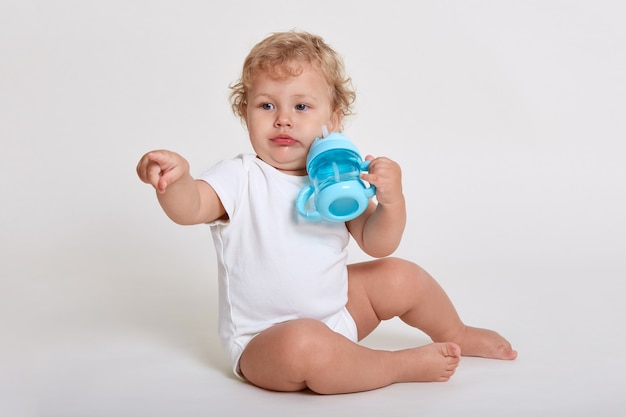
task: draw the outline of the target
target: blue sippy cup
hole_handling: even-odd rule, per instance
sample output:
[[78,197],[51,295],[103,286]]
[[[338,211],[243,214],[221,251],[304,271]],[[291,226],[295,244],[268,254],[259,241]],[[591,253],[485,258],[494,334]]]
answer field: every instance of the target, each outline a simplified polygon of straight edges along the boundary
[[[334,132],[322,138],[318,138],[313,142],[307,157],[306,169],[312,184],[301,189],[296,200],[296,206],[299,213],[306,218],[312,221],[323,219],[336,222],[344,222],[354,219],[364,212],[368,205],[369,199],[375,195],[375,187],[371,185],[367,187],[360,177],[361,172],[369,169],[369,161],[363,161],[355,145],[346,137],[340,133]],[[307,211],[305,207],[307,201],[314,195],[313,200],[315,208],[313,211]]]

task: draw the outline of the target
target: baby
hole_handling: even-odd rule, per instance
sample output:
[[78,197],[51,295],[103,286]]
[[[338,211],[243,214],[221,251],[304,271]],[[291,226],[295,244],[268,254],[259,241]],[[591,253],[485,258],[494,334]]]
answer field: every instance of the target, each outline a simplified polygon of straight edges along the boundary
[[[158,201],[167,215],[177,224],[209,224],[217,253],[219,284],[219,335],[237,376],[263,388],[278,391],[310,390],[328,394],[370,390],[400,382],[446,381],[454,374],[462,355],[511,360],[518,356],[507,340],[494,331],[464,325],[446,293],[427,272],[411,261],[389,257],[398,247],[405,227],[406,211],[399,164],[388,158],[367,156],[370,166],[361,178],[376,187],[376,197],[359,217],[346,222],[310,221],[298,215],[294,202],[300,189],[308,184],[306,160],[310,146],[325,125],[331,131],[341,131],[344,118],[350,115],[355,96],[341,58],[321,37],[308,33],[293,31],[273,34],[255,45],[246,58],[240,80],[231,86],[232,109],[245,123],[254,152],[219,162],[198,179],[192,178],[187,160],[172,151],[158,150],[143,155],[136,168],[140,179],[156,188]],[[384,320],[395,317],[426,333],[434,343],[414,348],[394,351],[374,350],[358,344]],[[347,248],[350,236],[373,261],[347,264]]]

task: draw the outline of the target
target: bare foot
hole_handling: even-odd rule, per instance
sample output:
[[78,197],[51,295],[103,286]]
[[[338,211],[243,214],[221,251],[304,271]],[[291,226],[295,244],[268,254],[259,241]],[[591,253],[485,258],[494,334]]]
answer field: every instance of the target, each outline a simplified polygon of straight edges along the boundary
[[456,343],[432,343],[427,345],[395,352],[403,357],[403,364],[401,367],[399,382],[443,382],[449,380],[454,373],[461,359],[461,349]]
[[517,357],[517,351],[513,350],[510,344],[506,339],[496,332],[491,330],[466,326],[461,330],[457,337],[452,340],[460,346],[464,356],[474,356],[494,359],[513,360]]

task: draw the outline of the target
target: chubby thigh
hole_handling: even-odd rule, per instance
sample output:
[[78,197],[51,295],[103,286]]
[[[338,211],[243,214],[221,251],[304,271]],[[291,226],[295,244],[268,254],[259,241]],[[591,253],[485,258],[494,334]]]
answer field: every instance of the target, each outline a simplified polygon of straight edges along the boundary
[[330,362],[338,360],[336,351],[349,349],[350,345],[359,346],[354,342],[343,335],[330,329],[325,323],[314,319],[297,319],[273,326],[254,337],[247,346],[242,355],[239,362],[239,368],[240,376],[265,389],[280,391],[299,391],[309,387],[308,382],[312,379],[311,371],[322,370],[326,372],[336,367]]
[[[248,337],[246,341],[240,340],[238,344],[246,343],[243,349],[236,347],[236,351],[232,353],[235,374],[240,378],[246,379],[245,375],[241,368],[241,357],[245,354],[252,357],[248,350],[254,349],[257,344],[262,352],[266,341],[269,349],[273,349],[285,343],[288,347],[294,344],[289,340],[296,335],[298,330],[314,329],[313,333],[307,333],[305,339],[316,334],[319,329],[322,334],[327,334],[327,330],[342,336],[352,342],[357,342],[358,338],[358,333],[356,325],[348,310],[344,306],[340,311],[329,317],[322,320],[304,319],[300,319],[278,324],[253,337]],[[236,358],[237,351],[241,352]],[[279,354],[278,359],[282,358]],[[277,328],[279,331],[273,330]],[[277,341],[273,341],[275,337]]]

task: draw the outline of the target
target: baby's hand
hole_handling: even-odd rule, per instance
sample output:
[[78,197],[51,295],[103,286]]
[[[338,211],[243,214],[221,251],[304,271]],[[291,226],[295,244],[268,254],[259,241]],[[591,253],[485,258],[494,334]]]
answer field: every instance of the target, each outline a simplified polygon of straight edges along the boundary
[[376,188],[376,198],[379,204],[392,204],[396,202],[403,201],[403,196],[401,178],[401,168],[397,163],[386,157],[381,157],[375,158],[369,154],[365,159],[370,162],[369,173],[363,173],[361,177],[363,180],[373,184]]
[[140,160],[137,166],[137,173],[140,179],[144,182],[152,185],[159,193],[164,193],[168,186],[179,180],[182,176],[189,173],[189,165],[187,161],[178,154],[170,151],[162,150],[157,150],[145,154]]

